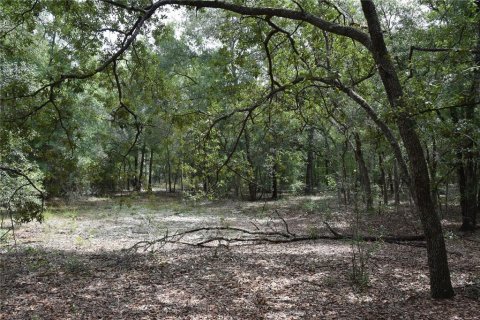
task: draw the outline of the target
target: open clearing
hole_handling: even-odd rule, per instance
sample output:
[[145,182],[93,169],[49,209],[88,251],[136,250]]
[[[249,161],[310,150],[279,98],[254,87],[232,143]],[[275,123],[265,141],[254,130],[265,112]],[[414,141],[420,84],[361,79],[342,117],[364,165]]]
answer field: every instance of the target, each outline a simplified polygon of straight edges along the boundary
[[[367,259],[365,270],[369,276],[355,284],[352,280],[352,242],[337,240],[320,240],[281,244],[262,244],[205,248],[169,244],[153,252],[130,252],[123,250],[142,240],[153,240],[169,232],[205,226],[234,226],[252,229],[255,225],[264,228],[282,228],[282,224],[272,218],[275,209],[288,223],[291,231],[298,234],[329,233],[322,222],[326,221],[343,233],[350,233],[354,214],[347,208],[336,204],[337,199],[326,196],[310,197],[294,197],[274,202],[206,201],[187,201],[175,196],[160,193],[152,195],[118,197],[111,199],[94,198],[75,201],[68,204],[52,203],[43,224],[29,223],[16,229],[16,248],[4,243],[1,250],[0,319],[440,319],[477,319],[480,287],[480,240],[478,235],[459,235],[456,231],[460,222],[450,217],[444,217],[452,278],[457,296],[450,300],[434,300],[430,298],[425,248],[419,243],[402,244],[372,243],[358,243]],[[412,230],[420,230],[418,223],[404,207],[398,212],[371,213],[362,216],[361,234],[414,234]]]

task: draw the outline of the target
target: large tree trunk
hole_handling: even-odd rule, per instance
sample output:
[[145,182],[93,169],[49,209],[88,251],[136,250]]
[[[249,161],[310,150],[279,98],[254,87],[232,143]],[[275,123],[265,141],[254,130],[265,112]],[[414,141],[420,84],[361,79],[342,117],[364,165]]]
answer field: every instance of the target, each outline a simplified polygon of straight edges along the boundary
[[[472,150],[474,147],[473,141],[469,138],[469,142],[467,146],[467,150],[464,155],[465,163],[464,167],[465,177],[465,191],[464,195],[465,199],[464,206],[465,204],[465,209],[462,216],[462,225],[460,230],[465,231],[474,231],[476,228],[477,202],[477,184],[476,163]],[[467,121],[469,120],[467,115]]]
[[[477,165],[475,147],[473,138],[466,136],[464,158],[465,162],[464,166],[465,174],[465,211],[462,217],[462,223],[461,230],[466,231],[474,231],[476,228],[477,202]],[[465,119],[468,124],[473,125],[475,118],[475,108],[480,102],[480,52],[477,51],[474,55],[474,63],[476,67],[474,70],[473,95],[473,104],[465,109]],[[477,34],[476,45],[477,49],[480,49],[480,21],[477,21]],[[477,9],[477,14],[480,14],[480,1],[476,1]]]
[[368,169],[363,156],[362,147],[360,138],[359,134],[355,131],[354,136],[355,143],[354,148],[354,152],[359,172],[360,181],[364,192],[365,202],[367,210],[371,210],[373,207],[373,200],[371,188],[371,184],[369,176]]
[[480,209],[480,180],[479,183],[477,186],[477,193],[478,191],[477,200],[477,214],[479,213]]
[[430,286],[432,298],[451,298],[454,294],[451,282],[446,251],[441,223],[434,206],[431,196],[430,183],[426,161],[419,137],[415,129],[416,125],[414,121],[406,112],[408,106],[403,94],[403,89],[384,41],[383,34],[374,3],[370,0],[361,0],[364,15],[367,21],[369,33],[372,40],[371,51],[378,68],[381,79],[387,94],[390,105],[397,111],[397,125],[410,161],[411,176],[415,198],[427,244],[427,252],[430,275]]
[[[480,212],[480,181],[478,181],[477,188],[477,214]],[[480,169],[480,167],[476,168],[479,169]]]

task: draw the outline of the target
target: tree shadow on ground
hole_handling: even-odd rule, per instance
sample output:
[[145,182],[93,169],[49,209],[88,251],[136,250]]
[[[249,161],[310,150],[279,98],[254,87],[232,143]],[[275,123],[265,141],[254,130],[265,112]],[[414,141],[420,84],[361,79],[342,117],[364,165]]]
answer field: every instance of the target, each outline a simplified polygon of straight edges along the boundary
[[[475,319],[477,300],[468,298],[461,289],[453,300],[439,302],[429,299],[427,288],[428,280],[425,276],[423,253],[417,248],[393,246],[379,250],[369,271],[371,276],[370,283],[363,291],[351,284],[350,277],[351,266],[348,244],[328,241],[276,246],[266,245],[246,247],[209,249],[183,248],[152,254],[128,254],[121,251],[86,253],[25,248],[2,254],[0,292],[2,293],[0,319],[263,319],[362,319],[411,318],[434,319],[440,314],[445,318]],[[390,259],[396,255],[408,257],[408,263]]]

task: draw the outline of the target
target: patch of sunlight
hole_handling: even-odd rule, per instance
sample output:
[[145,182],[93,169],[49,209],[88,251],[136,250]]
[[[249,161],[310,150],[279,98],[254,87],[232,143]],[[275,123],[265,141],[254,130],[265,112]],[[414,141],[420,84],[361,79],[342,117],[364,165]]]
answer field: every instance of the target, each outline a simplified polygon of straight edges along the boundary
[[352,292],[351,292],[347,294],[347,301],[349,301],[351,303],[361,304],[362,303],[368,303],[373,301],[373,299],[370,295],[366,294],[359,295]]

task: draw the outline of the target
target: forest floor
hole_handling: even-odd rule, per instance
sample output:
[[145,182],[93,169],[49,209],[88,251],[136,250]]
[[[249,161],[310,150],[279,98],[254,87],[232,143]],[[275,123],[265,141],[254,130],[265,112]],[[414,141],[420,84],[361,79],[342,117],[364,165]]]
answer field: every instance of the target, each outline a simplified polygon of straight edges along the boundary
[[252,229],[257,227],[278,231],[284,226],[277,213],[287,222],[292,233],[309,235],[330,233],[322,222],[327,222],[339,232],[350,234],[355,225],[363,235],[412,235],[421,233],[419,223],[406,206],[399,209],[387,208],[358,216],[331,196],[289,197],[275,202],[207,201],[182,200],[179,196],[162,193],[148,195],[82,199],[66,203],[59,201],[50,203],[43,223],[29,223],[18,227],[15,233],[16,247],[12,238],[0,245],[0,319],[478,319],[480,300],[480,233],[464,235],[457,232],[459,225],[458,213],[443,217],[452,280],[457,296],[448,300],[434,300],[430,298],[426,251],[422,243],[393,244],[380,242],[359,242],[340,240],[317,240],[280,244],[250,244],[204,248],[173,244],[158,247],[155,252],[133,252],[126,250],[139,241],[157,239],[165,234],[205,226],[228,226]]

